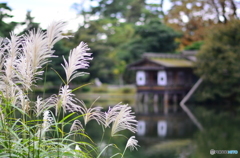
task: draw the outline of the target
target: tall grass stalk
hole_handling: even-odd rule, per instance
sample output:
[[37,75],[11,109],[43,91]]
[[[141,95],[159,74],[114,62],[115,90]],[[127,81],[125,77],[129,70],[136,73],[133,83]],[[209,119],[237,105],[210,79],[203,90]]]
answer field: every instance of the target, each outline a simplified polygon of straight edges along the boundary
[[[122,136],[119,132],[126,130],[135,133],[137,122],[131,108],[127,105],[117,104],[104,113],[103,108],[94,106],[94,102],[89,108],[83,101],[75,97],[74,91],[82,87],[82,86],[72,90],[69,85],[72,80],[88,73],[78,71],[81,69],[87,69],[89,66],[89,61],[93,59],[88,51],[90,50],[87,44],[82,42],[70,52],[68,59],[63,58],[63,62],[62,66],[66,75],[66,81],[57,73],[63,82],[58,94],[53,94],[47,98],[42,98],[37,96],[36,101],[29,97],[30,93],[34,93],[32,88],[42,76],[51,58],[55,57],[53,47],[55,43],[64,38],[62,30],[66,24],[61,21],[51,23],[46,31],[39,30],[33,30],[21,36],[10,34],[10,39],[0,40],[0,129],[0,157],[33,157],[42,158],[59,157],[63,158],[67,157],[78,158],[102,157],[109,147],[118,148],[117,145],[111,142],[111,137]],[[92,139],[86,132],[86,125],[91,121],[96,121],[102,131],[102,138],[107,128],[111,129],[111,133],[109,136],[109,143],[100,149]],[[120,152],[114,153],[109,157],[123,156],[128,147],[136,148],[138,146],[136,140],[131,137],[128,141],[123,153]],[[44,79],[46,82],[46,75]]]

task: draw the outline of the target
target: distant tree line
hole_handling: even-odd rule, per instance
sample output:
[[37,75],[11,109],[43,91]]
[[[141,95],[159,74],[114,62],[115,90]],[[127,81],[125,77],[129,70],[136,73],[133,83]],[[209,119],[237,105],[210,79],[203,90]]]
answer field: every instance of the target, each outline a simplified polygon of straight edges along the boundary
[[[198,61],[196,65],[196,73],[205,80],[207,85],[204,89],[204,92],[200,98],[205,98],[212,99],[220,97],[230,100],[239,100],[239,88],[238,82],[239,78],[238,67],[238,45],[239,41],[237,32],[240,30],[237,27],[239,21],[237,11],[240,3],[236,0],[172,0],[168,1],[164,0],[155,1],[139,0],[97,0],[98,5],[93,5],[86,8],[84,3],[88,1],[83,1],[73,4],[73,9],[84,18],[83,23],[76,32],[68,31],[74,36],[67,41],[63,40],[55,46],[56,55],[65,56],[70,49],[78,45],[81,40],[88,43],[94,58],[89,69],[91,75],[86,76],[79,80],[75,80],[76,84],[90,82],[98,77],[101,82],[115,84],[134,83],[133,75],[125,67],[130,63],[140,59],[142,54],[148,52],[177,53],[183,50],[199,50]],[[11,8],[5,3],[0,3],[0,37],[9,37],[9,32],[19,25],[26,26],[22,33],[28,30],[38,28],[39,24],[35,22],[30,12],[26,12],[26,20],[20,23],[14,22],[6,23],[4,19],[12,17],[11,12]],[[60,64],[62,60],[53,59],[46,69],[50,70],[46,76],[50,82],[62,82],[57,78],[53,78],[53,74],[55,69],[63,79],[64,78]],[[167,3],[171,4],[168,10],[163,8]],[[217,85],[221,84],[221,88]]]

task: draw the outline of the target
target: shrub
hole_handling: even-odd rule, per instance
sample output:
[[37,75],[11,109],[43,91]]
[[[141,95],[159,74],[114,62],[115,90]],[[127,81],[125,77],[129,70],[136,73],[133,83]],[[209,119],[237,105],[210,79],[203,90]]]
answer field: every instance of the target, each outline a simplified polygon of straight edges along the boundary
[[[57,73],[63,82],[63,86],[60,87],[58,94],[54,94],[47,98],[42,98],[37,96],[36,100],[30,100],[29,95],[32,91],[33,87],[41,77],[44,65],[48,63],[50,58],[54,57],[53,45],[58,41],[66,37],[62,35],[62,30],[66,23],[61,22],[54,22],[48,27],[47,31],[38,30],[29,32],[22,36],[18,36],[10,34],[11,39],[1,40],[0,55],[0,67],[2,71],[0,73],[0,134],[0,157],[79,157],[83,158],[92,157],[100,157],[106,154],[109,148],[113,147],[117,148],[116,144],[111,143],[111,137],[121,136],[120,132],[127,130],[134,133],[136,132],[136,120],[131,108],[126,105],[119,104],[103,112],[101,107],[93,107],[93,103],[89,108],[80,100],[76,98],[73,92],[81,87],[74,89],[70,89],[69,85],[72,80],[85,74],[84,72],[78,72],[79,69],[87,69],[89,65],[89,60],[92,60],[91,53],[86,53],[89,49],[87,44],[82,42],[70,52],[68,60],[63,57],[64,62],[62,65],[66,75],[66,80],[63,80],[61,76]],[[87,135],[86,126],[92,120],[97,122],[103,129],[102,134],[104,138],[105,129],[110,129],[109,144],[101,145],[101,148],[96,145],[91,138]],[[137,145],[137,141],[133,135],[128,139],[127,144],[123,152],[112,153],[112,157],[120,155],[122,158],[127,148],[136,149]]]
[[[239,142],[240,138],[239,134],[240,130],[239,124],[240,120],[240,110],[238,107],[235,112],[221,111],[220,113],[215,110],[211,110],[203,108],[197,108],[196,111],[197,115],[202,123],[204,127],[204,131],[200,131],[195,135],[194,140],[195,145],[196,143],[196,148],[194,152],[190,155],[194,158],[196,158],[209,157],[211,148],[212,149],[217,150],[237,150],[239,146]],[[226,157],[226,154],[214,154],[216,155],[211,155],[218,158],[222,158]],[[234,154],[232,155],[228,154],[227,157],[232,158],[238,157],[238,156]]]
[[129,94],[127,93],[132,93],[134,90],[135,89],[125,87],[125,88],[122,89],[122,93]]
[[91,87],[87,86],[83,86],[81,89],[81,92],[85,92],[83,93],[90,92],[91,91]]
[[94,87],[93,90],[94,93],[107,93],[108,91],[108,87],[105,85],[104,85],[100,87]]

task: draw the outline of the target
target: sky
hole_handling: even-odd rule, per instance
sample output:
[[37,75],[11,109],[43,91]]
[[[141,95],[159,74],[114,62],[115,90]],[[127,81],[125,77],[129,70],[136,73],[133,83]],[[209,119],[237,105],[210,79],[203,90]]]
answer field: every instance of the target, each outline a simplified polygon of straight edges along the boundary
[[[11,9],[12,9],[11,13],[14,17],[8,20],[11,20],[9,21],[23,22],[25,19],[27,11],[30,10],[31,12],[31,16],[34,17],[34,22],[38,22],[43,29],[47,28],[48,25],[54,20],[63,20],[68,22],[68,24],[66,28],[66,30],[71,30],[76,31],[80,24],[81,24],[82,20],[81,16],[77,16],[77,12],[71,7],[74,3],[78,3],[84,0],[0,0],[0,2],[6,2]],[[14,30],[17,32],[21,30],[21,28],[16,29],[18,30]]]
[[[95,1],[90,2],[90,0],[0,0],[0,3],[5,2],[9,5],[8,6],[12,9],[11,13],[9,13],[15,17],[6,20],[6,22],[14,21],[18,22],[22,22],[25,20],[27,11],[31,11],[31,16],[34,17],[34,22],[40,23],[41,28],[46,29],[49,24],[54,20],[56,21],[59,20],[67,21],[68,24],[66,28],[66,32],[69,30],[76,31],[82,23],[83,19],[81,16],[77,15],[77,11],[73,9],[72,5],[75,3],[79,3],[84,2],[84,8],[89,8],[90,5],[97,5]],[[14,32],[17,33],[22,31],[22,27],[15,29]],[[158,2],[158,0],[147,0],[147,2]],[[164,7],[169,8],[169,4],[168,0]]]

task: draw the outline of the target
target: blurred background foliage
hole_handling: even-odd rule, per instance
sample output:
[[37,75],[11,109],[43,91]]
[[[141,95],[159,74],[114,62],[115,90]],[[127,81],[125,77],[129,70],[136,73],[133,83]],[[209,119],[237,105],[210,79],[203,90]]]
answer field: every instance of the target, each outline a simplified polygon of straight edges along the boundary
[[[201,105],[202,109],[196,108],[195,113],[203,124],[205,131],[196,133],[194,137],[184,145],[179,148],[175,146],[161,153],[155,152],[152,154],[145,155],[145,157],[174,157],[178,155],[184,154],[190,157],[209,157],[209,151],[211,148],[218,149],[235,149],[240,151],[240,146],[238,142],[240,129],[239,130],[240,74],[240,24],[238,12],[240,8],[239,0],[161,0],[157,1],[141,0],[96,0],[99,5],[91,6],[87,9],[83,7],[86,1],[80,1],[72,6],[76,11],[76,14],[83,16],[84,20],[76,32],[70,31],[67,34],[74,36],[67,40],[63,40],[55,45],[56,55],[67,57],[68,52],[82,41],[88,43],[94,58],[89,69],[87,70],[90,74],[72,82],[77,85],[92,82],[98,77],[102,83],[120,85],[134,83],[134,74],[125,67],[132,62],[139,60],[144,52],[153,52],[178,53],[184,50],[198,50],[197,60],[195,72],[198,76],[203,78],[204,81],[193,98],[194,103]],[[9,37],[9,32],[20,26],[24,28],[20,34],[26,33],[30,29],[35,29],[40,26],[31,15],[31,11],[26,13],[26,19],[22,22],[6,22],[6,19],[11,19],[11,8],[5,3],[0,3],[0,37]],[[54,85],[61,83],[61,80],[57,77],[52,69],[56,70],[64,80],[65,77],[59,63],[63,63],[62,58],[54,58],[51,63],[44,69],[47,70],[44,89],[46,91],[50,91],[54,90]],[[98,88],[84,87],[81,92],[101,91],[106,92],[106,87]],[[140,152],[134,152],[134,156],[138,155],[140,157],[145,153],[145,149],[140,148]],[[170,8],[164,8],[166,3],[170,4]],[[225,155],[214,155],[214,157],[220,157]],[[133,91],[131,90],[121,90],[124,91]],[[190,150],[190,153],[184,152]]]

